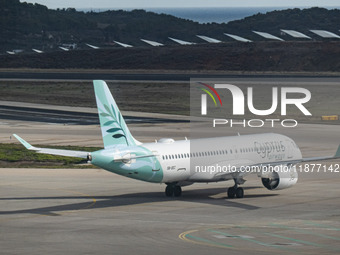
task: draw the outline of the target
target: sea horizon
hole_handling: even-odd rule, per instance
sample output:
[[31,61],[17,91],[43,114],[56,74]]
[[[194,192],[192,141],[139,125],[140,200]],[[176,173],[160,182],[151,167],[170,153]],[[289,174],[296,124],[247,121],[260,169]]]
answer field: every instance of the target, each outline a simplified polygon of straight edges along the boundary
[[[313,8],[301,6],[302,7],[291,6],[293,7],[227,7],[217,8],[213,7],[205,8],[200,7],[190,8],[116,8],[118,9],[110,8],[99,8],[101,9],[91,8],[77,9],[78,11],[91,12],[102,12],[110,10],[120,10],[131,11],[137,9],[141,9],[152,12],[160,14],[166,14],[171,15],[176,17],[190,20],[201,23],[227,23],[234,20],[238,20],[260,13],[266,14],[265,13],[277,10],[282,10],[298,8],[300,9]],[[336,6],[332,7],[321,7],[319,8],[334,9],[340,9],[340,6]]]

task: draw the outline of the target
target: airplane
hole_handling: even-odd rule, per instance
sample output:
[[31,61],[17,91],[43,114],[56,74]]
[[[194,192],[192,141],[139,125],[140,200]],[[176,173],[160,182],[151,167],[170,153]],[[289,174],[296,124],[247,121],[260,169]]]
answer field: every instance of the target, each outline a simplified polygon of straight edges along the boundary
[[[130,132],[106,83],[100,80],[93,81],[104,147],[100,150],[92,152],[65,150],[46,148],[36,148],[15,134],[13,136],[28,149],[39,153],[75,157],[87,159],[89,163],[111,172],[131,178],[153,183],[166,183],[165,196],[170,197],[179,197],[182,193],[182,187],[197,183],[206,183],[233,180],[235,185],[227,189],[228,198],[244,198],[243,188],[238,186],[245,182],[244,176],[254,172],[262,181],[263,186],[269,190],[287,189],[297,183],[298,178],[297,163],[334,159],[340,158],[340,144],[334,156],[303,158],[300,149],[292,139],[280,134],[269,133],[235,136],[174,141],[169,138],[163,138],[153,143],[142,143],[135,139]],[[248,169],[257,169],[253,172],[245,171]]]

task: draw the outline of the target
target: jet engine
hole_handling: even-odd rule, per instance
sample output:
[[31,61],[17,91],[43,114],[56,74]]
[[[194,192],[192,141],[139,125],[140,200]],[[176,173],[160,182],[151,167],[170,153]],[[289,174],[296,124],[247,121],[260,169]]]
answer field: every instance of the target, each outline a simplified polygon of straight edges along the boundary
[[269,190],[279,190],[288,188],[296,184],[298,179],[298,174],[296,170],[296,167],[291,165],[279,165],[274,167],[273,166],[273,170],[269,172],[262,171],[261,180],[262,178],[262,184]]

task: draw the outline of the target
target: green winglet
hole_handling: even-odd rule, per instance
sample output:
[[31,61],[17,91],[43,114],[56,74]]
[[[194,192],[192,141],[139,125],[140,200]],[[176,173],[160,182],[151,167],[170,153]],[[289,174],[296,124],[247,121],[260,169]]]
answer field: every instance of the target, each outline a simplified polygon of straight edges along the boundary
[[336,158],[340,158],[340,144],[334,156]]
[[30,149],[34,148],[33,146],[20,137],[18,135],[14,134],[13,135],[20,143],[24,145],[26,149]]

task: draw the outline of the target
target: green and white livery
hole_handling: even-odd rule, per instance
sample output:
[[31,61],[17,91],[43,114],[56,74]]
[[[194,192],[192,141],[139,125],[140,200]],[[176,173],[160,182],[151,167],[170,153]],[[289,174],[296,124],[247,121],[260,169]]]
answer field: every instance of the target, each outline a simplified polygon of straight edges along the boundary
[[[198,182],[204,183],[234,180],[234,186],[228,188],[228,198],[242,198],[244,193],[242,188],[237,186],[245,182],[244,177],[251,173],[256,173],[266,188],[270,190],[276,190],[288,188],[296,184],[298,177],[295,164],[307,161],[316,161],[340,158],[340,145],[334,156],[307,158],[302,158],[301,151],[292,139],[284,135],[270,133],[228,137],[209,138],[177,141],[168,138],[164,138],[152,143],[140,143],[132,136],[113,98],[107,85],[104,81],[95,80],[94,87],[104,146],[102,150],[91,152],[63,150],[44,148],[36,148],[18,136],[14,135],[27,149],[40,153],[85,158],[92,164],[114,173],[135,179],[153,183],[163,183],[167,185],[165,191],[166,196],[180,196],[182,192],[181,187]],[[257,169],[257,171],[244,171],[248,169]]]
[[140,143],[133,138],[118,108],[115,101],[112,96],[109,89],[105,82],[100,80],[94,80],[94,87],[97,105],[99,117],[103,139],[104,144],[104,148],[106,149],[119,144],[127,146],[132,146]]
[[104,81],[96,80],[94,83],[94,87],[100,123],[104,146],[105,149],[91,153],[89,158],[92,164],[115,173],[136,179],[151,182],[160,183],[163,178],[163,172],[159,160],[157,159],[157,155],[145,147],[132,136],[119,109],[114,100],[107,85]]

